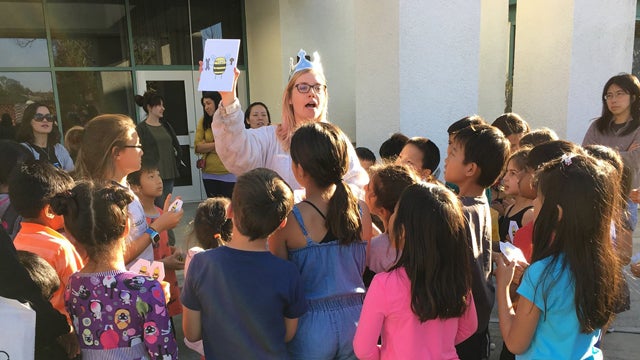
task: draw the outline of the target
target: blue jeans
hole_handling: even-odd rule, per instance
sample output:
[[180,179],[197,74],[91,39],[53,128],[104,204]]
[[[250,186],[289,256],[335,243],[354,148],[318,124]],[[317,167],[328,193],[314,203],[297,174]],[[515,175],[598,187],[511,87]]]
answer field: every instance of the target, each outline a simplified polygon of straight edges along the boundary
[[362,307],[364,294],[354,294],[313,301],[309,301],[309,309],[300,319],[295,337],[288,344],[288,351],[291,359],[317,360],[326,359],[357,359],[353,351],[353,340]]

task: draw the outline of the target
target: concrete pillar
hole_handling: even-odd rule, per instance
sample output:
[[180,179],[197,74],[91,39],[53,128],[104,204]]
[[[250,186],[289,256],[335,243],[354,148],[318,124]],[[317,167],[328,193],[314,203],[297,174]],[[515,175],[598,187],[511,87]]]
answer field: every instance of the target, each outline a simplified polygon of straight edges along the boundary
[[631,72],[636,8],[636,0],[611,0],[607,1],[591,0],[519,0],[517,4],[513,102],[513,111],[519,113],[534,127],[547,126],[557,131],[560,137],[580,143],[592,119],[600,116],[602,105],[602,87],[610,77],[621,72]]
[[[283,68],[280,13],[279,0],[245,0],[246,36],[247,42],[248,74],[250,102],[260,101],[268,105],[272,123],[281,123],[281,102],[283,86]],[[245,109],[249,104],[242,104]]]
[[440,148],[442,158],[446,155],[447,136],[446,129],[451,122],[478,111],[480,58],[480,2],[460,0],[433,2],[410,0],[397,2],[381,1],[372,6],[371,1],[357,0],[355,4],[356,22],[356,80],[357,137],[358,145],[366,146],[376,152],[380,144],[393,132],[400,131],[409,136],[424,136],[433,140]]
[[510,26],[508,21],[509,5],[509,0],[481,0],[481,9],[479,79],[479,93],[478,112],[490,123],[504,112],[505,106],[505,87],[508,75]]

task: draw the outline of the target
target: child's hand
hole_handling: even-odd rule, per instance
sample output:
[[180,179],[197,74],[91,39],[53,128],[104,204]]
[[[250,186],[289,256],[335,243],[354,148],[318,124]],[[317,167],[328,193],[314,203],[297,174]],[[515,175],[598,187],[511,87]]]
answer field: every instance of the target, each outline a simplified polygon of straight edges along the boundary
[[501,253],[494,252],[493,255],[496,265],[495,271],[494,271],[496,278],[496,286],[500,288],[508,289],[513,279],[515,271],[516,263],[515,261],[511,262]]
[[[164,210],[163,214],[154,221],[151,225],[156,231],[161,232],[167,230],[173,229],[178,225],[184,214],[184,212],[182,209],[178,211],[168,211],[169,208],[172,202],[172,197],[170,193],[166,199],[164,205]],[[177,197],[178,200],[181,197]]]
[[172,254],[162,259],[163,264],[164,262],[165,269],[174,270],[184,270],[184,256],[181,251],[178,250],[174,247],[172,247]]
[[638,203],[640,203],[640,189],[636,188],[637,189],[632,189],[629,196],[632,201],[637,204]]

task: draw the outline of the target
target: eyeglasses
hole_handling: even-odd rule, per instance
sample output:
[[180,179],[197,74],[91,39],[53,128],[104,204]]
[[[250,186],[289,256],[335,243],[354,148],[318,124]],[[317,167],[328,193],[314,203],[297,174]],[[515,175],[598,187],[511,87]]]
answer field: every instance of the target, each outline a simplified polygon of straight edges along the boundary
[[295,85],[295,88],[301,93],[308,93],[313,89],[316,93],[320,93],[321,91],[326,89],[326,85],[322,84],[317,84],[313,85],[306,83],[300,83]]
[[141,144],[138,144],[134,145],[124,145],[121,147],[128,148],[134,148],[141,149],[142,151],[143,147]]
[[35,113],[33,119],[37,122],[41,122],[45,121],[45,120],[49,122],[53,122],[53,118],[51,114],[49,114]]
[[619,91],[615,93],[608,93],[603,97],[605,101],[606,100],[612,100],[629,94],[623,91]]

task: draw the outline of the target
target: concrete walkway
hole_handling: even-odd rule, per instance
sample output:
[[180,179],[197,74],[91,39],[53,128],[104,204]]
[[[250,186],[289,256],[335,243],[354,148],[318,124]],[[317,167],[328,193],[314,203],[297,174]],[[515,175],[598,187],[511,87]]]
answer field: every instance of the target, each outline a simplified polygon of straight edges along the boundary
[[[606,360],[625,360],[640,359],[640,279],[633,278],[627,267],[625,271],[631,292],[631,310],[620,314],[613,325],[615,332],[606,335],[604,342],[604,354]],[[186,249],[187,236],[190,230],[189,222],[193,219],[197,203],[184,204],[185,215],[175,233],[178,248]],[[184,338],[181,325],[182,317],[177,315],[174,319],[180,347],[180,360],[195,360],[200,359],[199,355],[185,346],[182,340]],[[491,354],[490,359],[495,360],[499,359],[502,342],[498,325],[497,314],[494,306],[494,311],[490,325],[490,331],[495,348]],[[640,252],[640,228],[634,234],[634,253]],[[182,271],[178,271],[178,277],[181,285],[183,278]]]

